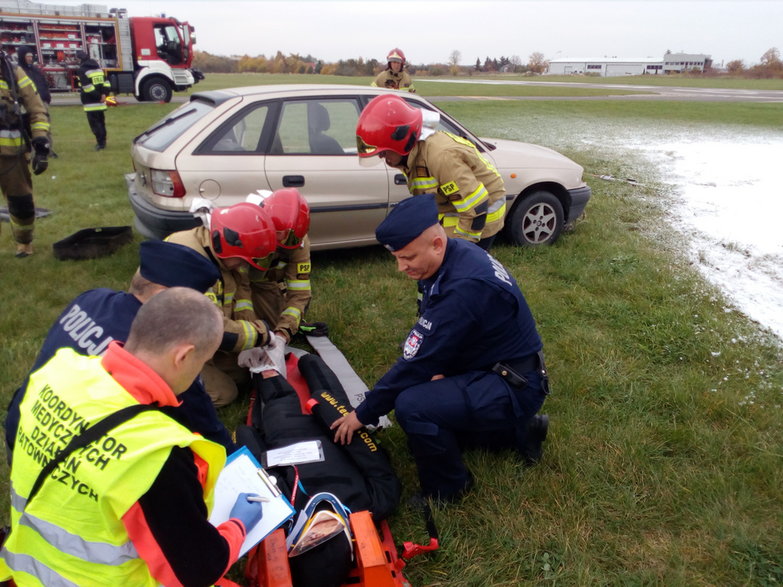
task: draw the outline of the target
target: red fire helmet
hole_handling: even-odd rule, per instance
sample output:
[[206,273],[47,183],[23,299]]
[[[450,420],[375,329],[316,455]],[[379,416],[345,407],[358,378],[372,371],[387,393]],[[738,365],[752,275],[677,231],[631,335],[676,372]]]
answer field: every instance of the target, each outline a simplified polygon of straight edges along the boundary
[[261,270],[268,270],[270,258],[276,249],[276,242],[274,226],[263,209],[254,204],[243,202],[229,207],[219,208],[213,211],[210,221],[210,232],[213,251],[220,258],[239,258]]
[[368,103],[362,112],[358,120],[356,132],[358,153],[360,157],[368,157],[376,155],[386,150],[390,150],[402,156],[408,155],[419,136],[422,126],[422,115],[421,110],[408,104],[404,99],[397,95],[391,94],[385,94],[376,97]]
[[310,221],[310,209],[305,199],[296,188],[283,188],[275,191],[264,199],[261,204],[274,226],[278,246],[286,249],[294,249],[300,246],[309,229]]

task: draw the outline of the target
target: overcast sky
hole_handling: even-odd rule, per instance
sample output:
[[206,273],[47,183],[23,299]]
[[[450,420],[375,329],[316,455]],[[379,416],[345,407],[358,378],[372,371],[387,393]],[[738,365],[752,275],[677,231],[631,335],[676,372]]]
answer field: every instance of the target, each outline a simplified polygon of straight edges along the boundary
[[[129,16],[147,16],[163,12],[189,22],[197,29],[198,49],[220,55],[272,55],[279,51],[313,56],[328,62],[357,57],[384,59],[389,49],[399,46],[413,64],[448,61],[454,49],[460,52],[462,65],[473,65],[477,59],[518,56],[526,64],[531,53],[539,52],[549,59],[564,57],[661,57],[667,50],[710,54],[716,64],[742,58],[746,65],[756,64],[768,49],[775,47],[783,52],[783,0],[502,0],[346,0],[242,0],[118,0],[105,5],[128,8]],[[81,4],[70,0],[49,0],[51,4]],[[89,0],[94,4],[104,4],[99,0]]]

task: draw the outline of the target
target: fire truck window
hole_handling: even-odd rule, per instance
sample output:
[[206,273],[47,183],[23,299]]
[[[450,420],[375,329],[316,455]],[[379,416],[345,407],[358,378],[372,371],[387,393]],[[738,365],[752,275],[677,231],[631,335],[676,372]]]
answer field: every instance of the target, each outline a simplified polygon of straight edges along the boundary
[[176,28],[170,25],[158,26],[154,27],[155,43],[158,56],[170,64],[175,65],[181,62],[182,58],[181,45],[179,37]]

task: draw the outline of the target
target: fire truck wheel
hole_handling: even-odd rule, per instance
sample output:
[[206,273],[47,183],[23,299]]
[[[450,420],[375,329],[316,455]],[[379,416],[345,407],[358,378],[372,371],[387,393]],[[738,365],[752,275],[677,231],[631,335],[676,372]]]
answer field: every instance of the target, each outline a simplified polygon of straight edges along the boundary
[[170,102],[172,95],[172,89],[170,83],[166,80],[162,78],[154,78],[144,81],[141,88],[141,99],[145,101]]

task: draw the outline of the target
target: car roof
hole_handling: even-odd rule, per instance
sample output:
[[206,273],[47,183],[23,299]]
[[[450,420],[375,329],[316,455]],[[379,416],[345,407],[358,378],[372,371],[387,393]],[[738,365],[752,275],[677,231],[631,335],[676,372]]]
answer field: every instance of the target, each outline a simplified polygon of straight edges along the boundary
[[216,105],[237,97],[262,96],[270,97],[281,96],[290,96],[298,94],[304,95],[324,95],[333,94],[338,95],[347,93],[356,94],[376,95],[392,93],[389,89],[365,86],[342,84],[279,84],[275,85],[248,86],[198,92],[192,94],[190,100],[206,100]]

